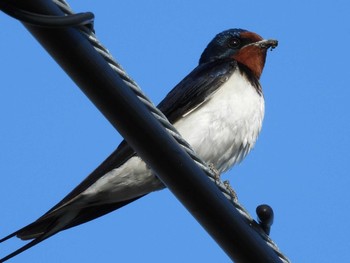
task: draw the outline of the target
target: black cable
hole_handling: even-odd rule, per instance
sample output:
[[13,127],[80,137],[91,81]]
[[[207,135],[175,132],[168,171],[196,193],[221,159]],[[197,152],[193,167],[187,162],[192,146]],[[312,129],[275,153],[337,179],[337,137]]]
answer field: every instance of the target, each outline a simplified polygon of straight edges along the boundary
[[86,26],[93,30],[94,14],[91,12],[80,13],[62,16],[58,16],[46,15],[35,13],[20,9],[13,5],[0,1],[0,10],[1,10],[8,15],[22,22],[35,26],[51,28],[60,28],[69,27]]

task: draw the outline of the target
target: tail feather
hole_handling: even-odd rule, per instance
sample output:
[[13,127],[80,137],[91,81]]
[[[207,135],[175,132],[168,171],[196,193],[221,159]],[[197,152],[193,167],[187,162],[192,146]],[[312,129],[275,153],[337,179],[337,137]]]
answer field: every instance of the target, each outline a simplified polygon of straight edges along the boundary
[[45,237],[45,235],[42,235],[42,237],[35,238],[35,239],[23,246],[11,253],[7,255],[1,259],[0,260],[1,263],[6,261],[14,257],[30,248],[36,245],[41,242],[50,237],[50,236]]
[[[34,239],[30,242],[24,245],[18,249],[11,253],[0,259],[0,263],[4,262],[14,257],[32,247],[36,245],[55,234],[61,230],[57,230],[55,231],[49,231],[52,233],[44,233]],[[0,240],[0,243],[5,241],[11,238],[11,237],[18,236],[21,230],[25,228],[23,228],[15,232]],[[51,225],[51,229],[54,229],[55,225]]]
[[0,238],[0,243],[2,243],[9,239],[10,239],[15,236],[16,236],[18,231],[16,231],[8,235],[1,239]]
[[69,210],[69,207],[63,207],[50,213],[47,213],[34,222],[16,231],[1,239],[0,238],[0,243],[4,242],[16,236],[17,237],[23,240],[28,240],[33,239],[33,240],[20,248],[1,259],[0,258],[0,263],[5,261],[19,254],[43,241],[48,238],[63,230],[65,230],[87,222],[109,213],[126,205],[142,197],[141,195],[139,197],[116,203],[98,205],[86,207],[78,211]]

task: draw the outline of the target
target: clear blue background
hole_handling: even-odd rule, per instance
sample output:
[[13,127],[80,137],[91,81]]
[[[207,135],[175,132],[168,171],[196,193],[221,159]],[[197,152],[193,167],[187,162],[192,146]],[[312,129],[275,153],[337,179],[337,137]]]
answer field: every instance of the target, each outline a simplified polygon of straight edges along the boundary
[[[240,27],[256,32],[266,38],[277,38],[280,46],[269,54],[261,80],[266,100],[266,115],[262,132],[255,148],[242,164],[225,174],[224,178],[229,179],[236,190],[240,200],[254,216],[257,204],[268,203],[275,209],[275,220],[271,236],[287,256],[294,262],[349,262],[349,219],[350,179],[348,170],[350,141],[349,108],[349,59],[350,25],[348,1],[171,1],[83,1],[71,0],[70,4],[76,12],[91,11],[96,15],[95,27],[98,37],[155,103],[159,102],[171,88],[195,67],[202,51],[215,34],[229,28]],[[0,112],[0,205],[1,209],[0,234],[5,235],[33,221],[57,202],[108,156],[121,141],[121,137],[20,23],[0,13],[0,61],[1,79]],[[167,189],[150,195],[116,212],[82,226],[63,232],[15,258],[12,262],[230,262],[224,253]],[[1,256],[22,244],[19,240],[1,244]]]

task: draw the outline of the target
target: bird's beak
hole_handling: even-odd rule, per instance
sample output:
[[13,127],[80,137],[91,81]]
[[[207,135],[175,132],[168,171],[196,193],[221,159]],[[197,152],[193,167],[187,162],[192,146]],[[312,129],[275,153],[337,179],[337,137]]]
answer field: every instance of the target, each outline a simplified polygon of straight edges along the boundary
[[268,39],[270,40],[263,40],[247,45],[248,46],[256,46],[262,49],[266,49],[270,48],[273,49],[277,47],[278,45],[278,41],[273,39]]

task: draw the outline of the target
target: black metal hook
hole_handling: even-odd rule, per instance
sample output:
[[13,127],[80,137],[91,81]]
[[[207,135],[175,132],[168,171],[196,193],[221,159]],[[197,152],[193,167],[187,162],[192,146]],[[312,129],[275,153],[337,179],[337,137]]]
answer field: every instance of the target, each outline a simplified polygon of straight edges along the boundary
[[271,227],[273,223],[274,219],[274,214],[273,210],[270,206],[266,204],[261,204],[263,205],[259,205],[256,209],[256,212],[258,217],[258,221],[260,226],[267,235],[269,235]]

